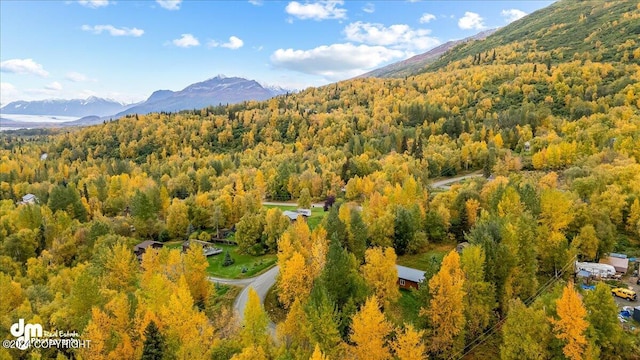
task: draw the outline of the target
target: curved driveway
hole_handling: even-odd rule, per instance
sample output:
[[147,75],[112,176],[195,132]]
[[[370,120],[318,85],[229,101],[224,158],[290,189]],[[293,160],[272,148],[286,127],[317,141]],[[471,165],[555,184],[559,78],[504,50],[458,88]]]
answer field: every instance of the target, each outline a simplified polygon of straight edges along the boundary
[[[244,287],[234,302],[234,309],[238,314],[240,322],[242,322],[244,316],[244,312],[248,299],[249,288],[252,287],[257,293],[260,299],[261,303],[263,303],[267,293],[271,287],[275,284],[276,278],[279,271],[279,267],[275,266],[264,273],[253,278],[239,279],[228,279],[212,277],[208,277],[209,281],[217,283]],[[269,327],[273,327],[271,323]]]
[[447,189],[449,184],[450,184],[470,178],[483,176],[483,174],[481,173],[472,173],[474,174],[469,174],[467,175],[450,178],[445,179],[433,182],[429,185],[433,188],[438,188]]

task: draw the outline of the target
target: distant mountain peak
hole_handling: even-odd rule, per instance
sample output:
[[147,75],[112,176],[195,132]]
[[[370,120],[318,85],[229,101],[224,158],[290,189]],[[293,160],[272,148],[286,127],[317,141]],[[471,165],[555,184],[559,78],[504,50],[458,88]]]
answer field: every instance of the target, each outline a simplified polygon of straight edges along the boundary
[[153,93],[146,101],[115,115],[116,117],[134,113],[143,114],[163,111],[172,112],[193,109],[198,109],[221,104],[231,104],[251,100],[265,100],[289,91],[278,87],[265,87],[257,81],[235,76],[231,77],[220,74],[212,78],[192,84],[179,91],[160,90]]
[[97,116],[104,116],[113,114],[121,111],[127,107],[121,102],[94,96],[90,96],[85,99],[49,99],[37,101],[14,101],[0,108],[0,112],[4,114],[43,115],[74,116],[80,117],[96,115]]

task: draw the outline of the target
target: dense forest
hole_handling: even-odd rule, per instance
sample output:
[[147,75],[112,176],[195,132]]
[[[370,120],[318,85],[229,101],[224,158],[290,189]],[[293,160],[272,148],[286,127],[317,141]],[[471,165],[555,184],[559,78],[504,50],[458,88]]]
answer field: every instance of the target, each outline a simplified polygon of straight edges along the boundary
[[[588,292],[573,284],[573,261],[596,261],[612,251],[640,256],[640,51],[635,37],[610,37],[600,43],[601,55],[589,48],[552,47],[546,38],[496,41],[514,26],[509,26],[486,39],[453,50],[446,66],[402,79],[354,79],[261,101],[175,113],[132,115],[92,127],[41,132],[7,132],[0,135],[0,337],[8,340],[10,327],[19,317],[48,329],[76,330],[92,342],[89,349],[69,350],[43,349],[27,351],[0,348],[0,359],[421,359],[426,358],[637,359],[640,352],[639,331],[621,327],[609,286],[601,283]],[[207,260],[201,251],[170,249],[147,251],[139,263],[131,249],[143,240],[172,241],[198,237],[207,240],[214,230],[234,228],[239,251],[254,256],[277,254],[280,273],[276,288],[278,305],[285,315],[274,331],[256,294],[252,292],[241,324],[229,305],[221,302],[218,287],[207,279]],[[450,249],[465,241],[471,244],[462,251],[430,258],[422,287],[411,293],[416,302],[411,316],[396,311],[401,298],[395,265],[399,257],[423,254],[438,246]],[[322,223],[312,229],[303,220],[290,224],[279,209],[264,209],[262,200],[330,201]],[[638,31],[640,4],[622,1],[607,3],[618,15],[581,20]],[[485,174],[444,189],[431,187],[432,180],[477,171]],[[568,11],[579,2],[561,1],[551,6]],[[36,204],[19,204],[25,194],[36,195]],[[585,2],[584,9],[599,7],[593,2]]]

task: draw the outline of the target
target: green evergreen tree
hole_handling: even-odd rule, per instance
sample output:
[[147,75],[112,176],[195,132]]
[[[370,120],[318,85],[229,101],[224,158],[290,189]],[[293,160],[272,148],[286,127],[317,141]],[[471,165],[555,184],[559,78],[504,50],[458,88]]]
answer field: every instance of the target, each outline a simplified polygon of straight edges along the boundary
[[142,360],[160,360],[163,358],[164,352],[166,346],[165,341],[157,326],[152,320],[146,328],[144,333],[145,339],[143,346]]
[[322,351],[326,354],[333,354],[336,350],[341,341],[341,335],[339,329],[340,319],[340,315],[336,308],[335,304],[329,299],[326,289],[321,283],[317,283],[311,292],[310,297],[304,309],[308,319],[310,326],[308,330],[311,343],[318,343]]
[[339,218],[339,211],[340,203],[330,207],[329,212],[324,221],[324,226],[327,232],[327,238],[331,241],[338,241],[340,245],[345,246],[347,239],[347,231],[346,226]]
[[356,258],[361,264],[364,260],[364,254],[367,247],[367,228],[361,216],[359,211],[351,211],[351,218],[349,231],[347,245],[348,250],[355,255]]
[[131,201],[131,213],[134,218],[142,220],[149,220],[155,216],[153,206],[150,200],[146,194],[137,189]]
[[45,235],[46,229],[44,222],[42,222],[39,227],[38,232],[36,239],[37,241],[36,256],[39,256],[42,251],[46,249],[46,239]]
[[225,252],[225,256],[222,265],[223,267],[227,267],[235,263],[234,259],[231,256],[229,251],[228,250]]
[[320,278],[322,285],[326,289],[328,298],[335,304],[338,311],[342,313],[340,328],[342,336],[346,338],[348,331],[348,327],[351,316],[364,301],[366,296],[366,285],[358,271],[358,264],[355,256],[346,250],[337,241],[331,241],[328,252],[326,264]]
[[596,285],[596,289],[585,294],[584,299],[585,306],[587,310],[587,319],[590,324],[592,334],[594,339],[595,345],[599,347],[602,353],[613,356],[616,355],[622,357],[624,356],[624,346],[620,346],[623,334],[622,328],[618,322],[618,308],[611,294],[611,289],[604,283],[601,282]]

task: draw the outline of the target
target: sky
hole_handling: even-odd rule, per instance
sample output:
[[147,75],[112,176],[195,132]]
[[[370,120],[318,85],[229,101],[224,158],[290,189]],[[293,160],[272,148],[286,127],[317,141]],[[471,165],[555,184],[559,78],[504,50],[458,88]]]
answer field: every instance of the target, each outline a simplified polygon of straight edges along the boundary
[[97,96],[129,103],[143,100],[158,89],[180,90],[189,85],[221,74],[252,79],[264,84],[296,89],[322,85],[350,78],[371,70],[424,52],[447,41],[465,38],[487,29],[501,27],[554,2],[550,1],[422,1],[418,0],[370,1],[337,0],[315,1],[221,0],[217,1],[161,0],[131,1],[127,0],[34,1],[26,0],[1,0],[0,6],[0,102],[3,106],[14,100],[70,99]]

